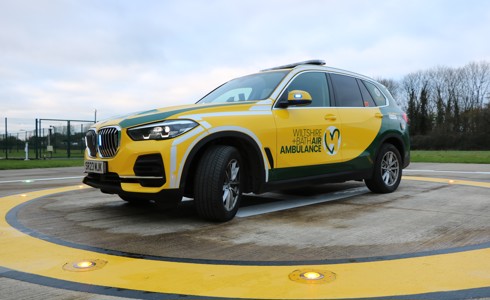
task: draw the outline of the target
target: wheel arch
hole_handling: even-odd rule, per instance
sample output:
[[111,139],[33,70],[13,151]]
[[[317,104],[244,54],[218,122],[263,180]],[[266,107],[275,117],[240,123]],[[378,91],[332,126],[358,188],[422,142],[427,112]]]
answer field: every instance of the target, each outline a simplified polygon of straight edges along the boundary
[[402,165],[405,166],[406,162],[406,157],[405,152],[406,154],[406,148],[402,138],[399,135],[391,133],[386,135],[380,140],[379,146],[380,145],[376,152],[376,158],[381,148],[381,145],[386,144],[391,144],[396,147],[400,154],[402,161]]
[[207,149],[215,145],[230,145],[237,149],[244,160],[246,179],[244,187],[244,192],[255,192],[261,189],[266,180],[266,169],[264,163],[264,157],[260,147],[252,137],[244,133],[236,131],[220,131],[207,136],[197,143],[193,148],[186,159],[180,180],[180,187],[184,190],[184,195],[189,196],[193,194],[194,179],[195,173],[191,171],[196,169],[198,164]]

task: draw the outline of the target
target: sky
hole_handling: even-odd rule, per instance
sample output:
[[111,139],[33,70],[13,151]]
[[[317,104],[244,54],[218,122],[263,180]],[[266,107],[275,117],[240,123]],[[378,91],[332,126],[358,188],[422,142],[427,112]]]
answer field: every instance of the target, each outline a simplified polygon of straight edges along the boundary
[[419,1],[291,0],[183,0],[177,1],[153,0],[0,0],[0,133],[4,132],[4,118],[30,120],[40,118],[94,120],[96,110],[98,120],[133,112],[174,105],[194,103],[215,87],[233,78],[253,73],[266,68],[309,59],[324,59],[329,66],[345,69],[376,78],[400,79],[408,73],[439,66],[458,67],[474,61],[490,61],[490,1],[464,0]]

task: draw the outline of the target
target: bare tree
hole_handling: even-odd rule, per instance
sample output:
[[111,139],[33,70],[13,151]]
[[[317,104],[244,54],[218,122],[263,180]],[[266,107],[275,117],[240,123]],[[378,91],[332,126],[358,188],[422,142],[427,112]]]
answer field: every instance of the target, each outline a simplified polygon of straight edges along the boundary
[[385,86],[391,94],[395,100],[399,100],[398,95],[399,97],[399,93],[400,85],[397,81],[393,79],[383,78],[376,78],[376,82],[377,81]]

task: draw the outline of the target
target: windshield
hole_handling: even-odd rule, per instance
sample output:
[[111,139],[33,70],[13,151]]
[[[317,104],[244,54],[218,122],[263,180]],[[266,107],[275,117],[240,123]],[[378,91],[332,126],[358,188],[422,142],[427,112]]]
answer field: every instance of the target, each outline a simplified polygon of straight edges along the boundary
[[244,101],[261,100],[267,99],[269,97],[276,87],[288,72],[289,71],[278,71],[274,72],[260,73],[234,79],[222,85],[198,101],[198,103],[220,103]]

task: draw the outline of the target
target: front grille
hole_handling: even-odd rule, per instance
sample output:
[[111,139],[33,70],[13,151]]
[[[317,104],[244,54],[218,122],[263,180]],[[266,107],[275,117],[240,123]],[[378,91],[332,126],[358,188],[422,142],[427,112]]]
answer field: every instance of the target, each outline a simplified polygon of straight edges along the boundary
[[117,152],[119,147],[120,135],[120,130],[116,127],[106,127],[99,130],[97,137],[97,144],[99,153],[101,157],[106,158],[115,156]]
[[90,130],[86,133],[85,140],[86,146],[88,150],[89,154],[90,157],[94,157],[96,156],[97,148],[97,135],[95,131],[96,130]]

